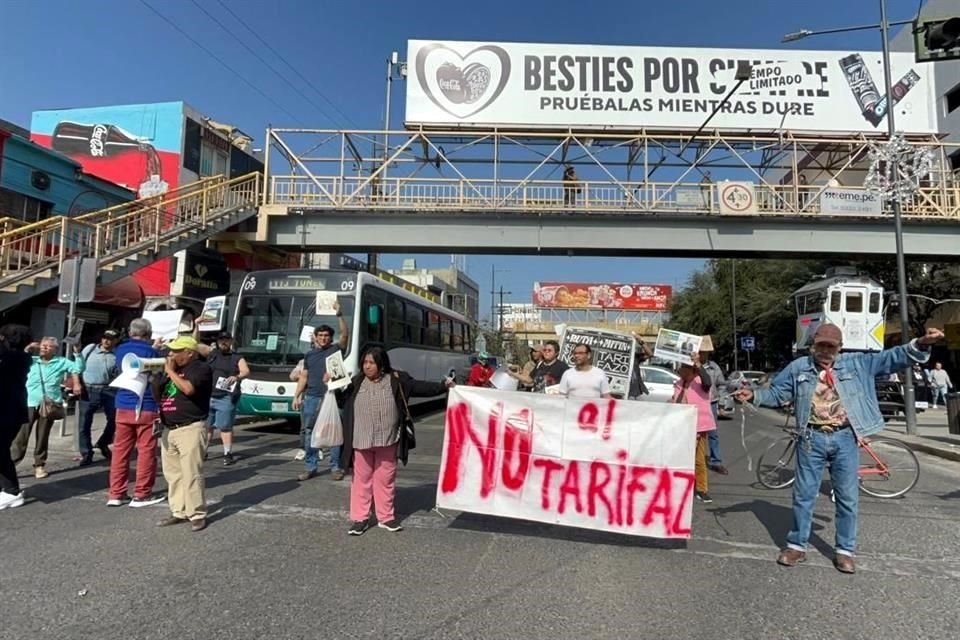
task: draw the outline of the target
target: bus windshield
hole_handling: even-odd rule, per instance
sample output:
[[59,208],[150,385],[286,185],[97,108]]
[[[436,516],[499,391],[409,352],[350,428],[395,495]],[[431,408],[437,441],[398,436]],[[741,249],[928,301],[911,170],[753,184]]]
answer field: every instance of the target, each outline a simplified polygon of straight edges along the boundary
[[[252,366],[293,367],[311,347],[312,331],[320,325],[328,325],[335,330],[334,343],[339,340],[339,319],[332,315],[316,315],[316,296],[312,294],[288,294],[278,293],[270,295],[249,294],[241,297],[234,332],[238,352]],[[345,322],[351,328],[355,304],[353,294],[339,294],[338,299]]]

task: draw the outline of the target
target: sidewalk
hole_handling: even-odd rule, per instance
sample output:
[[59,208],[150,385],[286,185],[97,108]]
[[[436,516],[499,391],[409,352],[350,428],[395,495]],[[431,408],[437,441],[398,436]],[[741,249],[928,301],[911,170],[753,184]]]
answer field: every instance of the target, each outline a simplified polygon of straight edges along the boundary
[[955,461],[960,461],[960,435],[953,435],[948,432],[946,411],[942,409],[929,409],[917,415],[917,436],[907,435],[905,423],[901,420],[894,420],[888,423],[881,435],[902,441],[913,450]]

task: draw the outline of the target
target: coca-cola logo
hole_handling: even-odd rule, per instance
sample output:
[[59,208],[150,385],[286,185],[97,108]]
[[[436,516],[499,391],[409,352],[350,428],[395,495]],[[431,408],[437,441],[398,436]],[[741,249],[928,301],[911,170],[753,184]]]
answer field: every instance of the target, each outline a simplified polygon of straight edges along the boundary
[[108,131],[107,127],[101,124],[96,124],[93,128],[90,139],[90,155],[96,157],[100,157],[104,156],[104,147]]
[[493,45],[484,45],[476,48],[463,55],[443,44],[436,43],[423,47],[418,51],[415,64],[419,84],[431,101],[441,109],[459,119],[467,118],[485,109],[502,93],[510,74],[510,58],[504,49]]

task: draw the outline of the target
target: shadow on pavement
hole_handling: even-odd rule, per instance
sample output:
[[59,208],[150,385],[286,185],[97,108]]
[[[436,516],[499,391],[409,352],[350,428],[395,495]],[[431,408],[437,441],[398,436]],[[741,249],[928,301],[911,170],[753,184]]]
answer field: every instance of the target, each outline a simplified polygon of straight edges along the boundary
[[287,480],[254,485],[243,489],[235,493],[225,496],[221,502],[209,512],[208,519],[210,523],[225,519],[235,514],[257,505],[276,496],[292,491],[300,485],[295,478]]
[[955,491],[951,492],[937,496],[940,500],[960,499],[960,489]]
[[[718,518],[733,513],[753,513],[757,519],[766,529],[774,545],[782,548],[786,543],[786,537],[792,525],[792,508],[771,503],[766,500],[755,500],[743,502],[729,506],[707,510]],[[834,554],[833,547],[815,533],[824,529],[823,525],[817,522],[830,522],[828,517],[814,513],[809,543],[827,557],[832,558]]]

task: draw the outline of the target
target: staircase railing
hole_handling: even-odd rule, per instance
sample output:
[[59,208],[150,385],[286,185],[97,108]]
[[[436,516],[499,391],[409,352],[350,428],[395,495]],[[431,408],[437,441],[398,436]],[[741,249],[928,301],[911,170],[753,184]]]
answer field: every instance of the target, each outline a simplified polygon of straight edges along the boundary
[[0,286],[6,286],[47,270],[59,271],[65,259],[78,257],[97,258],[101,267],[147,249],[159,250],[160,245],[194,229],[201,230],[243,206],[257,207],[263,178],[258,172],[229,180],[218,177],[189,184],[167,193],[71,218],[61,216],[14,228],[0,234]]

